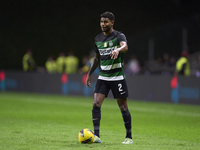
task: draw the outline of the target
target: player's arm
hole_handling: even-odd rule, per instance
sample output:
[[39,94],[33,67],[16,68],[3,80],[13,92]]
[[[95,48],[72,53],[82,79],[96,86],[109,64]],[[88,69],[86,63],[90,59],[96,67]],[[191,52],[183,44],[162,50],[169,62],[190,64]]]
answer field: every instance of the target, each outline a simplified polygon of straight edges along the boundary
[[100,54],[99,53],[95,53],[95,58],[94,56],[93,62],[87,74],[86,82],[86,86],[89,87],[91,87],[91,75],[99,65],[100,61]]
[[111,57],[111,59],[116,59],[118,57],[119,53],[120,52],[124,53],[124,52],[128,51],[128,47],[127,42],[123,41],[120,42],[120,47],[112,51],[110,55]]

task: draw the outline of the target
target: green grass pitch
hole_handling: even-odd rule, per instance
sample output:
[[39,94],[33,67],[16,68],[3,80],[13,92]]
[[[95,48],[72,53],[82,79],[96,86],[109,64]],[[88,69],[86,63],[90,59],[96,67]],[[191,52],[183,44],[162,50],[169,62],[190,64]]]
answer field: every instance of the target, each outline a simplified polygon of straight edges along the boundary
[[200,149],[200,106],[190,105],[180,105],[165,103],[145,102],[128,100],[129,109],[132,116],[132,127],[134,144],[128,145],[121,144],[125,137],[125,130],[121,114],[116,101],[112,99],[105,99],[102,108],[102,115],[100,132],[102,143],[100,144],[80,144],[78,141],[78,133],[81,129],[86,128],[93,130],[92,121],[92,116],[91,114],[93,97],[64,96],[60,95],[47,95],[24,93],[4,92],[0,92],[0,149],[3,150],[86,150],[90,149],[101,150],[179,150],[196,150]]

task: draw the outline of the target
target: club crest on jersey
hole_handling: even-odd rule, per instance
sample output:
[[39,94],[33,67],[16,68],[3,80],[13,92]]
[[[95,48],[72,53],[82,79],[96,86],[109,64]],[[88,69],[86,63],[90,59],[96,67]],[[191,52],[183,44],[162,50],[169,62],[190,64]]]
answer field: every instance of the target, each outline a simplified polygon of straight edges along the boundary
[[107,47],[107,42],[105,42],[104,45],[104,47]]
[[113,42],[111,41],[109,41],[109,46],[112,47],[113,46]]

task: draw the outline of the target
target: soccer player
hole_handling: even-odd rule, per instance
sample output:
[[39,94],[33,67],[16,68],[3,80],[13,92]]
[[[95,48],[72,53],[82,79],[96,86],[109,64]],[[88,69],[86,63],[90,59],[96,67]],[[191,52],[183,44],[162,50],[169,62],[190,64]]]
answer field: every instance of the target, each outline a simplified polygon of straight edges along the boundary
[[131,116],[128,107],[127,103],[128,91],[125,79],[124,71],[123,66],[123,53],[128,50],[127,41],[125,35],[122,33],[113,29],[115,18],[112,12],[106,12],[100,15],[100,25],[102,32],[95,37],[95,56],[92,64],[88,72],[86,82],[86,87],[91,87],[91,75],[98,66],[100,66],[100,71],[98,79],[96,85],[94,93],[94,97],[92,113],[94,130],[95,137],[94,142],[97,143],[101,143],[100,134],[99,134],[101,115],[101,107],[104,100],[107,96],[109,91],[111,90],[115,99],[117,99],[117,102],[122,114],[126,130],[126,139],[121,143],[126,144],[133,144],[132,138],[131,125]]

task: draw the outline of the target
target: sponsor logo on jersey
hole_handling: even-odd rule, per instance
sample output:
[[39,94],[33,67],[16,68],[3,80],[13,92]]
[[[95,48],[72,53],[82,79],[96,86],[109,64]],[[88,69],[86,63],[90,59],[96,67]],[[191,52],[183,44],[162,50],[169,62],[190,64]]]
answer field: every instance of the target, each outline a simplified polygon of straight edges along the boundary
[[117,46],[114,46],[114,47],[103,49],[99,49],[100,55],[109,55],[111,52],[112,51],[115,49],[117,49]]

